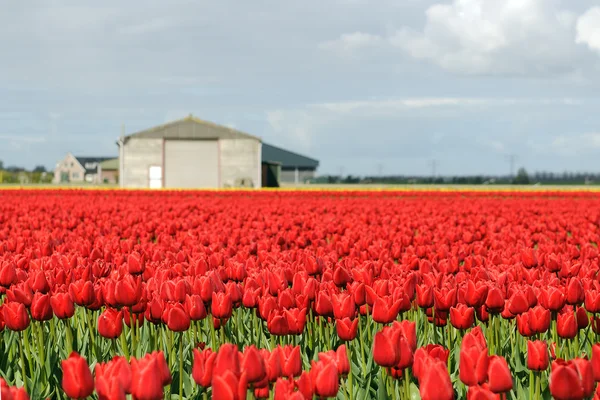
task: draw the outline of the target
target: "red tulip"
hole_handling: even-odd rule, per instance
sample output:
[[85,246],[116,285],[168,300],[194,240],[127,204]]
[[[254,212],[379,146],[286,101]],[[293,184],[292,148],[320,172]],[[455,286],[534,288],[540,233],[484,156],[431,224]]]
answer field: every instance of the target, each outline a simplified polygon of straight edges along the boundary
[[247,375],[246,378],[249,383],[254,383],[258,382],[262,380],[266,377],[266,367],[265,362],[262,356],[257,348],[253,345],[245,348],[242,359],[241,364],[241,370],[246,371]]
[[383,367],[393,367],[400,361],[399,340],[400,332],[394,331],[388,327],[384,327],[383,329],[375,334],[373,341],[373,360],[379,365]]
[[336,331],[340,339],[344,341],[350,341],[355,339],[357,334],[358,324],[359,320],[357,319],[352,320],[349,318],[340,319],[336,320]]
[[16,272],[16,265],[12,262],[4,261],[0,263],[0,286],[4,286],[5,288],[9,288],[12,284],[16,282],[17,277]]
[[474,309],[463,304],[459,304],[455,307],[450,308],[450,321],[452,325],[457,329],[461,330],[465,330],[473,326],[474,322],[475,322]]
[[57,318],[62,319],[66,319],[71,318],[74,314],[74,304],[71,297],[68,293],[55,293],[50,299],[50,303],[53,311]]
[[95,381],[96,391],[101,399],[124,399],[126,394],[131,392],[132,376],[131,368],[125,357],[116,356],[109,362],[96,364],[95,371],[96,380]]
[[567,299],[562,289],[560,289],[553,287],[549,287],[541,290],[540,301],[543,306],[547,309],[553,312],[556,312],[562,309],[566,303]]
[[86,306],[92,304],[95,300],[95,296],[94,287],[92,283],[93,282],[80,280],[76,282],[71,283],[69,288],[69,292],[74,303],[80,306]]
[[227,371],[222,374],[213,376],[212,385],[213,390],[212,395],[214,399],[235,400],[242,400],[246,399],[247,386],[246,373],[242,373],[241,377],[238,377],[230,371]]
[[433,359],[426,370],[421,373],[419,381],[419,387],[420,395],[422,400],[450,400],[454,399],[454,392],[450,378],[445,363],[441,361]]
[[569,339],[573,339],[577,335],[578,331],[577,321],[574,313],[571,309],[571,311],[567,311],[557,314],[557,331],[558,335],[562,338]]
[[416,350],[414,354],[414,359],[412,367],[413,374],[416,378],[420,380],[421,375],[428,367],[429,363],[432,359],[436,359],[446,363],[448,359],[449,355],[449,350],[440,345],[429,344]]
[[189,316],[192,321],[197,321],[206,318],[207,314],[206,309],[204,303],[199,295],[188,295],[186,298],[185,307],[187,312]]
[[313,360],[310,373],[315,395],[322,397],[334,397],[339,392],[339,381],[337,368],[334,363],[314,362]]
[[429,308],[433,307],[434,303],[433,292],[433,287],[426,285],[417,285],[416,287],[417,301],[417,305],[421,308]]
[[53,316],[53,311],[50,302],[50,295],[46,294],[42,294],[41,292],[36,292],[33,297],[30,309],[32,319],[39,321],[46,321],[51,320]]
[[456,289],[451,289],[445,288],[439,289],[435,288],[434,291],[434,306],[436,311],[444,311],[446,312],[457,303],[457,293]]
[[27,282],[17,284],[13,285],[10,289],[6,290],[6,297],[9,302],[16,302],[24,304],[27,307],[29,307],[33,298],[33,292]]
[[131,359],[132,383],[131,388],[131,393],[133,397],[139,400],[162,400],[164,396],[163,388],[164,384],[162,368],[160,364],[160,360],[155,356],[149,355],[141,359],[137,360],[134,358]]
[[551,321],[551,314],[549,310],[541,306],[536,306],[531,309],[529,313],[529,321],[531,329],[535,333],[545,333],[549,329]]
[[547,369],[549,364],[549,356],[547,343],[543,341],[527,341],[527,368],[531,370],[538,371],[542,371]]
[[567,304],[574,305],[580,305],[584,302],[585,294],[583,286],[580,279],[574,276],[569,282],[567,289],[566,295],[567,301],[566,299]]
[[315,302],[313,304],[313,309],[316,314],[325,317],[333,317],[333,305],[330,296],[325,291],[321,291],[316,294]]
[[489,358],[488,373],[487,371],[489,388],[493,393],[504,393],[512,390],[513,386],[512,377],[508,365],[504,357],[494,355]]
[[123,328],[123,313],[112,308],[108,308],[99,315],[98,320],[98,333],[102,336],[109,339],[115,339],[121,335]]
[[507,308],[513,315],[517,315],[527,311],[530,307],[528,300],[524,291],[518,290],[507,300]]
[[66,395],[73,399],[82,399],[91,395],[94,390],[94,383],[91,372],[85,359],[80,356],[76,352],[72,352],[68,359],[61,362],[63,372],[62,383],[62,388]]
[[487,298],[488,290],[488,285],[480,283],[477,285],[474,281],[470,280],[467,283],[467,289],[465,295],[465,302],[469,307],[478,308],[485,304]]
[[168,305],[165,311],[165,319],[169,330],[176,332],[183,332],[188,330],[190,326],[190,317],[181,304],[176,303],[173,305]]
[[380,323],[385,324],[389,323],[393,321],[397,318],[401,304],[400,300],[394,302],[391,296],[387,297],[387,299],[382,297],[377,297],[374,302],[373,306],[373,310],[372,317],[374,321]]
[[489,313],[494,314],[500,313],[504,310],[505,304],[505,296],[499,288],[495,287],[489,287],[487,296],[485,304]]
[[118,305],[123,306],[132,306],[136,304],[140,299],[142,295],[142,285],[140,276],[135,277],[129,274],[127,274],[122,278],[115,283],[114,288],[114,298]]
[[220,319],[229,319],[232,314],[232,300],[230,295],[222,292],[217,293],[213,292],[212,297],[211,309],[211,313],[215,318]]
[[3,304],[3,310],[4,322],[6,326],[9,329],[13,331],[22,331],[26,329],[29,325],[30,321],[29,316],[25,307],[22,303],[9,302]]
[[218,353],[214,353],[209,347],[201,352],[197,349],[193,349],[194,358],[192,372],[192,376],[195,382],[199,385],[206,388],[210,387],[211,383],[214,361]]
[[600,382],[600,344],[594,344],[592,347],[592,352],[591,363],[593,371],[594,379],[596,382]]
[[591,313],[600,313],[600,290],[592,290],[594,289],[585,291],[584,298],[584,305],[587,311]]
[[293,335],[299,335],[303,332],[306,325],[306,317],[307,309],[305,308],[302,309],[296,308],[284,310],[284,314],[287,324],[288,334]]
[[343,292],[337,295],[334,294],[331,298],[332,302],[334,317],[337,319],[350,318],[354,318],[356,312],[356,308],[354,298],[346,292]]
[[588,397],[592,394],[594,387],[593,371],[591,365],[587,360],[580,359],[579,363],[574,360],[566,362],[562,360],[557,360],[552,363],[552,370],[550,376],[550,392],[555,399],[560,400],[582,399]]

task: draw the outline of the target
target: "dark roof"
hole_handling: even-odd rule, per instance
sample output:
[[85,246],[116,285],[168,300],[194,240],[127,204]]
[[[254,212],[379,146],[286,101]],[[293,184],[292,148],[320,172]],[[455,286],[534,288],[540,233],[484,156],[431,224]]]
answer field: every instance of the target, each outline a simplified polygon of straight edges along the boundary
[[74,156],[77,160],[85,170],[85,174],[92,174],[97,173],[98,164],[104,161],[109,160],[115,157],[82,157]]
[[130,138],[179,139],[224,139],[247,138],[261,140],[260,138],[238,130],[199,119],[190,114],[188,117],[144,130],[128,135],[124,139],[125,143]]
[[315,169],[319,166],[319,161],[284,149],[263,143],[262,148],[262,162],[277,162],[281,163],[283,168],[289,167],[298,168],[304,168]]

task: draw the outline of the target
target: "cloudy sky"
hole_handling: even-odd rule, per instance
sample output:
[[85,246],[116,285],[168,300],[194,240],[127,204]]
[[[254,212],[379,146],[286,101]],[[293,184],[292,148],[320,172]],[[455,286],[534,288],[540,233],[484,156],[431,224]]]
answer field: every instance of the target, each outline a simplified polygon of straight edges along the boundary
[[0,159],[7,165],[44,165],[51,168],[68,150],[78,155],[117,156],[116,140],[124,123],[127,134],[191,114],[260,136],[267,142],[321,159],[320,173],[385,174],[430,174],[432,160],[437,160],[439,174],[508,173],[510,153],[529,170],[600,172],[600,9],[596,0],[319,0],[287,1],[105,0],[98,2],[75,0],[3,1],[0,20]]

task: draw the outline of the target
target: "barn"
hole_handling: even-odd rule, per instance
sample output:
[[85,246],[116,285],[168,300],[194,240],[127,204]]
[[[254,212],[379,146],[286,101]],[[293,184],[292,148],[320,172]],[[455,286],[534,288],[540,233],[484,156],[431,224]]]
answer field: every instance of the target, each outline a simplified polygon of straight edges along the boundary
[[262,150],[262,156],[263,164],[278,164],[280,173],[278,179],[279,183],[298,184],[305,183],[315,177],[316,171],[319,165],[319,161],[315,159],[275,146],[269,144],[263,143]]
[[121,137],[118,142],[119,148],[119,182],[122,187],[131,188],[215,188],[244,187],[257,188],[261,187],[262,173],[261,138],[227,127],[218,125],[189,115],[188,117],[162,125]]

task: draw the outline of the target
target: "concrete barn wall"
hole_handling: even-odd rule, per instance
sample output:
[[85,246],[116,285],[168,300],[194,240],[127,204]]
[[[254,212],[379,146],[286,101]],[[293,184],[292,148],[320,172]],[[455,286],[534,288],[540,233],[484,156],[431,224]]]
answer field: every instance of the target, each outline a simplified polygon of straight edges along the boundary
[[260,187],[260,181],[259,177],[261,173],[260,148],[261,144],[258,140],[246,138],[240,138],[236,139],[223,139],[219,140],[220,156],[220,186],[224,188],[242,186],[241,180],[245,180],[244,187]]
[[149,188],[149,168],[152,166],[158,166],[162,167],[164,177],[163,154],[163,139],[144,139],[130,138],[124,146],[123,155],[124,162],[122,182],[124,187],[131,188]]
[[[282,170],[280,176],[280,182],[289,183],[295,183],[295,170]],[[298,170],[298,183],[303,183],[309,179],[314,178],[315,174],[314,170]]]

